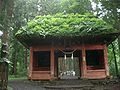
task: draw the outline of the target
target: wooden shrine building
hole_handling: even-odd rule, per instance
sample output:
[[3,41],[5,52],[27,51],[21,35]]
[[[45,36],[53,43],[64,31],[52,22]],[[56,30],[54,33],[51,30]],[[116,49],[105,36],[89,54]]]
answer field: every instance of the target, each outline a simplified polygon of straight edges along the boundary
[[109,76],[109,69],[107,51],[107,47],[110,43],[116,39],[119,34],[117,30],[116,30],[105,22],[103,20],[99,19],[92,15],[67,14],[66,15],[60,14],[55,14],[57,15],[49,16],[51,15],[43,16],[38,16],[34,19],[30,21],[26,27],[20,29],[16,34],[17,39],[25,46],[30,49],[30,60],[29,65],[28,78],[32,80],[40,80],[61,79],[78,79],[82,78],[93,79],[98,79],[105,78]]

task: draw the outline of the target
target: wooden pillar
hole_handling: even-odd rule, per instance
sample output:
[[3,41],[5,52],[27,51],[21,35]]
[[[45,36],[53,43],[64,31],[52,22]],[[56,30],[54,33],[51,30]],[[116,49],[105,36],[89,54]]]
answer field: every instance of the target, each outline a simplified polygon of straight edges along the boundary
[[82,71],[81,75],[83,75],[80,77],[85,78],[86,78],[86,69],[87,71],[86,62],[86,57],[85,48],[83,44],[82,49],[82,70],[80,71]]
[[104,45],[104,61],[106,73],[106,76],[109,76],[109,71],[108,58],[107,51],[107,47],[108,46]]
[[30,47],[30,56],[29,69],[28,73],[29,71],[29,79],[32,79],[32,75],[33,67],[33,47]]
[[55,75],[54,73],[56,79],[57,77],[57,65],[58,61],[55,57],[54,63],[55,61],[54,69],[55,67]]
[[51,67],[50,65],[51,71],[51,79],[54,79],[55,70],[55,66],[54,55],[54,48],[51,48]]

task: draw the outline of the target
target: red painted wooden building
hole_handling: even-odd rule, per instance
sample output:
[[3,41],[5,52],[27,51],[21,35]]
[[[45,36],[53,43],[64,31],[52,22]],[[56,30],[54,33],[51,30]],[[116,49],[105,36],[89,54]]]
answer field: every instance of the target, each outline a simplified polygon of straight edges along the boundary
[[[78,79],[82,78],[93,79],[98,79],[105,78],[109,76],[109,69],[107,51],[107,47],[110,43],[116,39],[119,33],[116,31],[111,31],[103,33],[100,33],[104,31],[101,31],[99,32],[100,34],[90,34],[88,33],[90,32],[86,31],[88,34],[81,35],[83,34],[77,35],[77,34],[83,32],[78,32],[78,33],[72,36],[69,33],[65,32],[63,33],[65,33],[62,37],[49,35],[49,34],[45,36],[45,33],[42,37],[42,35],[33,34],[29,34],[23,33],[27,31],[24,31],[23,29],[22,34],[20,31],[20,35],[18,32],[16,35],[19,41],[24,45],[30,49],[30,58],[28,74],[28,78],[32,80],[41,80],[60,79]],[[51,17],[49,18],[53,18],[57,20],[54,22],[57,22],[58,17]],[[66,22],[67,18],[61,17],[64,18],[65,21],[63,22]],[[59,24],[58,27],[60,27],[59,30],[60,32],[61,28]],[[95,26],[96,25],[96,21],[94,21]],[[28,30],[29,28],[29,24],[31,23],[28,23]],[[85,27],[88,25],[87,24],[83,26]],[[98,26],[96,29],[100,30],[99,29]],[[58,31],[53,32],[56,34],[57,32]],[[92,18],[90,17],[89,19],[91,20]],[[79,19],[80,17],[76,18]],[[104,26],[103,24],[102,29]],[[87,28],[84,29],[88,29],[88,26]],[[39,17],[42,18],[42,17],[43,16]],[[89,25],[92,26],[92,25],[93,24]],[[45,29],[49,27],[44,28]],[[36,20],[39,18],[35,19]],[[49,22],[50,23],[53,21]],[[106,29],[103,30],[105,31]]]

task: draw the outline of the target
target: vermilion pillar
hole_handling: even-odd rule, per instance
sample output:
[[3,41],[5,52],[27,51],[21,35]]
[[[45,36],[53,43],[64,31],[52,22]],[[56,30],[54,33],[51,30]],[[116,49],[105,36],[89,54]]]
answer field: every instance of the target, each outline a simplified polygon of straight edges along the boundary
[[30,47],[30,57],[29,70],[29,78],[30,80],[32,76],[33,64],[33,49],[34,48]]
[[87,71],[86,62],[86,57],[85,48],[86,47],[82,46],[82,75],[81,73],[82,76],[80,77],[85,78],[86,76],[86,69]]
[[55,65],[54,61],[55,63],[54,58],[54,48],[51,48],[51,67],[50,65],[51,71],[51,79],[54,79],[55,70],[55,66],[54,63]]
[[104,46],[104,61],[106,72],[106,76],[109,76],[109,72],[108,59],[107,50],[107,46],[105,44]]

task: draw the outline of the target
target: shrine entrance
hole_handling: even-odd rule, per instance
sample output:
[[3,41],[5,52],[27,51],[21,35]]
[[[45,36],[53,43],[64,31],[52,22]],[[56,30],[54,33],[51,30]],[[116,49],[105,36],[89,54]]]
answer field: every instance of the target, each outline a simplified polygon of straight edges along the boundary
[[80,69],[81,65],[82,56],[81,51],[76,50],[78,51],[76,51],[72,52],[74,51],[68,52],[69,51],[64,52],[60,52],[59,50],[57,58],[58,64],[58,77],[61,79],[76,79],[80,78],[81,74],[81,67]]

